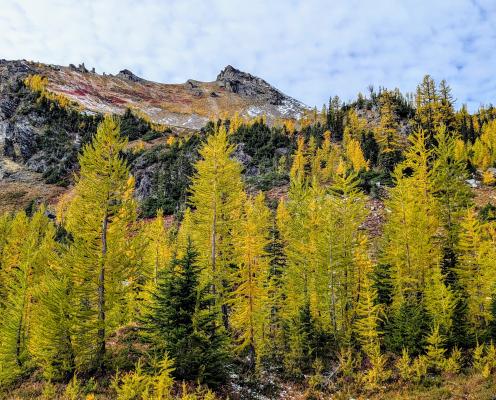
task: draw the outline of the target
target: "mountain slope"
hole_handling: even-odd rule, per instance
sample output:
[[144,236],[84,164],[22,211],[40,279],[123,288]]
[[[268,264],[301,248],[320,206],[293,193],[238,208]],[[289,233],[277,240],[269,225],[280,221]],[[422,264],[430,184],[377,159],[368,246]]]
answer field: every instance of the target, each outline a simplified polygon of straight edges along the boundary
[[[229,66],[219,73],[215,81],[205,82],[190,80],[183,84],[165,84],[148,81],[138,77],[128,70],[124,70],[115,75],[100,75],[87,70],[84,65],[64,67],[24,61],[12,61],[0,60],[0,185],[2,192],[0,199],[3,209],[18,209],[28,206],[32,201],[53,202],[62,191],[57,185],[71,185],[74,170],[77,168],[77,157],[82,145],[90,140],[103,113],[121,114],[121,131],[131,142],[136,139],[145,139],[147,148],[154,147],[140,157],[134,157],[133,170],[137,183],[136,193],[140,199],[148,198],[160,175],[178,173],[177,177],[167,179],[176,183],[185,179],[182,175],[191,173],[190,168],[194,146],[187,152],[183,167],[175,166],[172,172],[167,160],[173,160],[175,156],[161,146],[171,136],[184,135],[200,129],[211,119],[230,117],[237,113],[242,116],[253,117],[259,115],[265,115],[269,124],[279,118],[298,118],[306,108],[302,103],[282,93],[263,80]],[[56,102],[42,97],[24,85],[25,77],[37,75],[47,78],[46,90],[50,93],[60,94],[77,103],[78,107],[59,107]],[[153,123],[162,124],[156,128]]]
[[265,114],[269,123],[277,118],[298,118],[307,107],[300,102],[282,93],[263,80],[229,66],[221,71],[214,82],[202,82],[191,79],[182,84],[167,84],[148,81],[138,77],[128,70],[123,70],[116,75],[101,75],[88,71],[83,65],[66,67],[52,66],[39,64],[35,66],[38,73],[48,78],[48,89],[53,92],[63,94],[81,105],[87,110],[100,113],[110,112],[120,114],[127,108],[135,109],[147,115],[153,122],[173,126],[200,129],[209,119],[232,115],[237,112],[242,116],[252,117]]

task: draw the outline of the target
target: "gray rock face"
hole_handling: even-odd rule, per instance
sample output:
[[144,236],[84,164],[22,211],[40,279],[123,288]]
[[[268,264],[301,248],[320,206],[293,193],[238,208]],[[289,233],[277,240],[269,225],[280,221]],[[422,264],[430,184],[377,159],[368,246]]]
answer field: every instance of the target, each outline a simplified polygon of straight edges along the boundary
[[31,121],[26,118],[20,118],[16,123],[11,125],[11,138],[14,139],[17,146],[15,146],[15,158],[21,158],[25,162],[32,156],[36,153],[36,139],[37,132]]
[[17,91],[22,84],[22,81],[27,75],[35,72],[33,68],[25,61],[12,61],[0,60],[0,157],[5,156],[25,161],[32,155],[33,147],[35,140],[34,129],[27,119],[26,115],[17,115],[21,104]]
[[246,97],[255,98],[273,105],[282,105],[284,100],[288,97],[262,79],[247,73],[241,71],[229,65],[219,73],[216,79],[217,84],[229,91]]
[[152,167],[143,168],[141,169],[137,167],[133,168],[133,175],[135,178],[135,197],[140,201],[142,201],[148,197],[149,197],[152,191],[152,178],[156,170],[156,166],[150,166]]
[[121,70],[116,76],[116,77],[127,80],[135,82],[140,82],[144,81],[143,79],[139,77],[134,74],[129,70],[127,69],[123,69],[125,70]]
[[3,97],[5,98],[0,98],[0,118],[2,119],[6,119],[12,117],[19,103],[19,100],[15,98],[9,97]]
[[[70,159],[78,149],[77,134],[70,129],[65,129],[63,133],[52,131],[51,128],[57,125],[60,121],[48,110],[43,110],[37,101],[37,96],[25,88],[22,82],[30,74],[39,73],[35,64],[22,61],[8,61],[0,60],[0,160],[7,159],[24,166],[27,170],[45,174],[50,168],[54,168],[58,165],[75,165],[75,160]],[[48,140],[51,143],[44,146],[41,145]],[[84,68],[83,64],[78,68]],[[66,152],[62,148],[70,150]],[[53,137],[58,134],[57,138]],[[63,126],[71,126],[67,124]]]

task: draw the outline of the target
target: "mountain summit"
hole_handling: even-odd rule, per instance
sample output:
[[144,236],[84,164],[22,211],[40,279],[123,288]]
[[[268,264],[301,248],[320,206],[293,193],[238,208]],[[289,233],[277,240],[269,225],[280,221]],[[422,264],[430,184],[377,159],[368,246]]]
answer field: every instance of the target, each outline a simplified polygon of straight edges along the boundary
[[87,112],[123,114],[128,107],[149,117],[151,121],[173,127],[200,129],[209,119],[230,116],[237,112],[242,116],[251,117],[265,115],[269,123],[278,118],[298,118],[307,107],[302,103],[283,93],[262,79],[228,65],[218,75],[215,81],[203,82],[191,79],[181,84],[169,84],[153,82],[139,77],[126,68],[115,75],[94,73],[94,69],[89,70],[82,64],[78,66],[71,65],[67,67],[20,61],[3,61],[0,65],[0,77],[4,80],[22,79],[29,74],[38,74],[48,78],[48,91],[63,95],[76,102]]
[[228,65],[217,76],[216,81],[220,86],[231,92],[247,97],[263,101],[273,105],[283,105],[285,100],[291,99],[262,79]]

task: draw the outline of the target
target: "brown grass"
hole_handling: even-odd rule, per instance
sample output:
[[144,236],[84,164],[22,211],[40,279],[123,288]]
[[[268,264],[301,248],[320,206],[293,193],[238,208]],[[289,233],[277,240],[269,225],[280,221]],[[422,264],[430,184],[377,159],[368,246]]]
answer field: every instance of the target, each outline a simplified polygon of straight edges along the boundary
[[8,182],[0,181],[0,214],[7,212],[11,212],[27,208],[32,202],[47,204],[51,206],[55,205],[59,197],[66,189],[59,186],[43,184],[40,177],[40,182],[35,183],[33,182]]

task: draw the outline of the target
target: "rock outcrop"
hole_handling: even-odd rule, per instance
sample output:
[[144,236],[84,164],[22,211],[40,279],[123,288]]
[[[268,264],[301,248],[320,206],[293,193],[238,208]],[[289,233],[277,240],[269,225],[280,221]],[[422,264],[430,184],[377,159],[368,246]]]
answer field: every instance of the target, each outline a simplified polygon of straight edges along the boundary
[[216,79],[216,83],[220,86],[231,92],[263,102],[267,102],[273,105],[282,105],[284,99],[289,98],[262,79],[228,65],[219,73]]
[[125,70],[121,70],[116,76],[116,77],[120,78],[134,82],[141,82],[145,80],[137,76],[129,70],[127,69],[123,69]]

